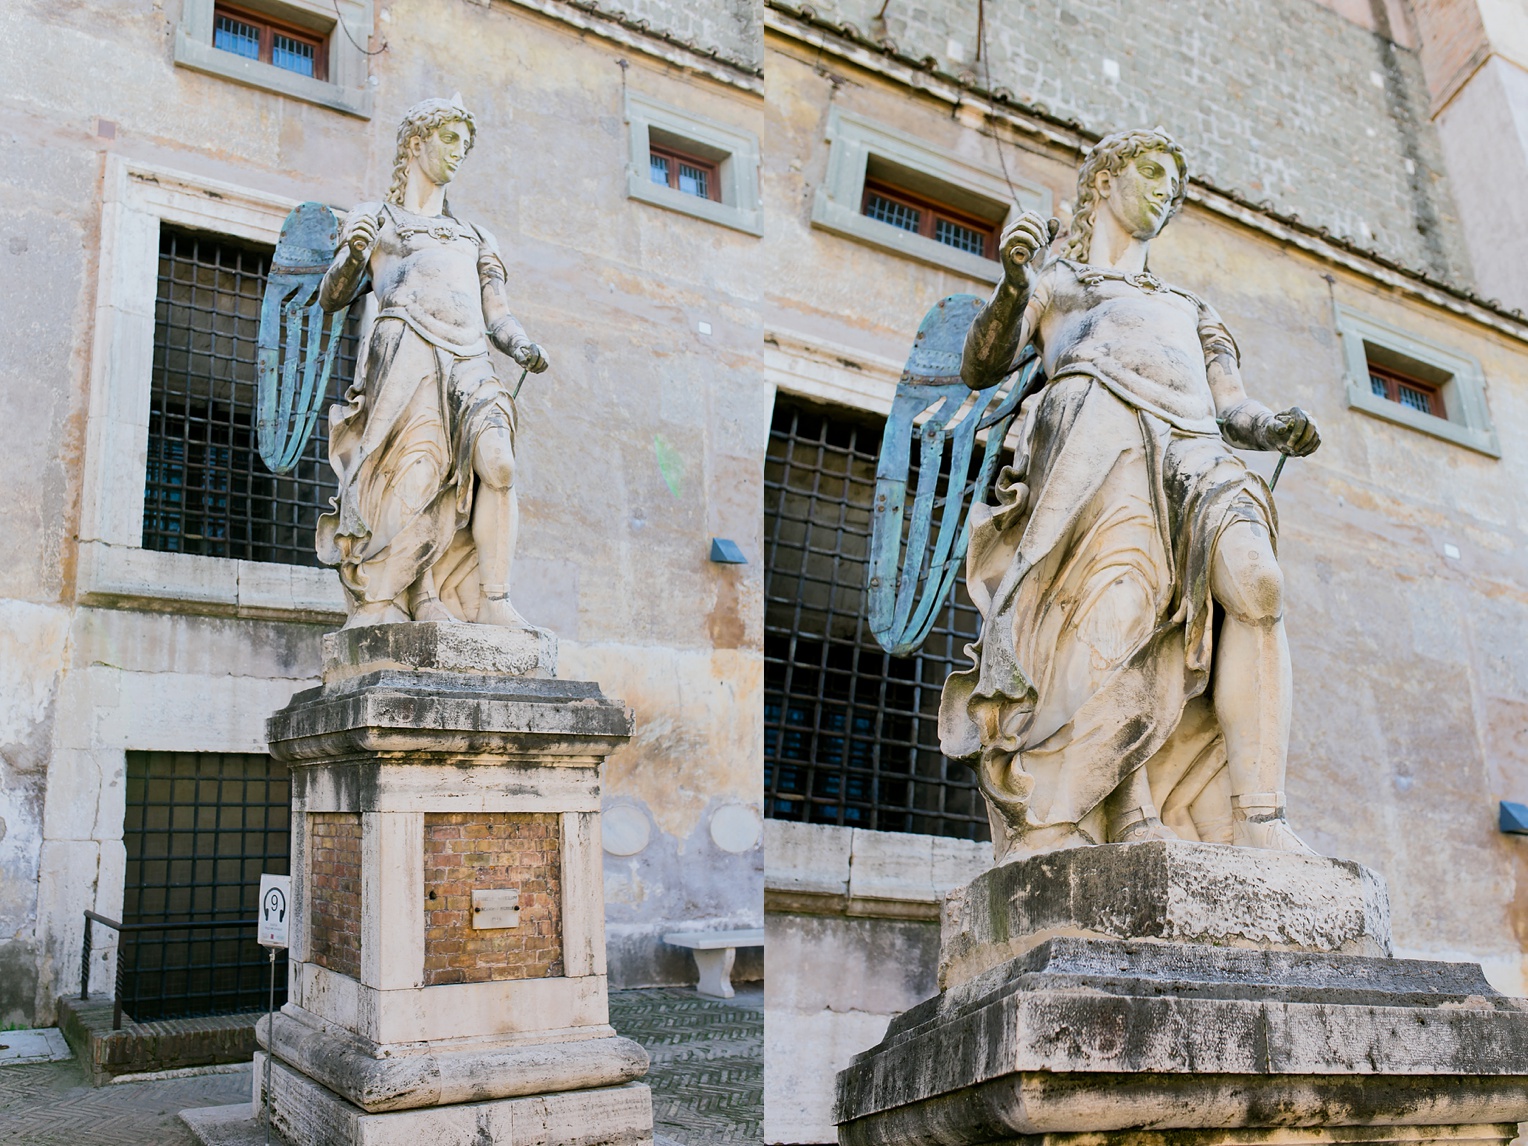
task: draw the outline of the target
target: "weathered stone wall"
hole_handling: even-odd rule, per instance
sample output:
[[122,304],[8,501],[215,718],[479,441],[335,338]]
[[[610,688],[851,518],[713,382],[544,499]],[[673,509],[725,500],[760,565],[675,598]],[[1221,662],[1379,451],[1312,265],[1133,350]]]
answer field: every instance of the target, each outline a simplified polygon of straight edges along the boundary
[[311,870],[309,909],[309,947],[311,962],[357,980],[360,975],[362,895],[362,826],[360,813],[310,813],[308,823],[309,854]]
[[[426,888],[424,984],[469,983],[562,975],[560,816],[552,813],[426,813],[424,823],[425,884]],[[519,926],[484,930],[473,929],[472,892],[504,888],[519,889]]]
[[[0,458],[0,532],[9,542],[0,591],[0,1021],[50,1021],[53,997],[77,976],[82,911],[122,909],[122,755],[125,750],[260,751],[265,717],[319,672],[318,624],[282,620],[279,603],[260,620],[190,615],[213,609],[192,585],[180,603],[81,607],[77,595],[82,494],[91,391],[110,382],[110,359],[91,345],[102,268],[103,174],[110,156],[266,194],[349,206],[386,189],[398,114],[419,98],[461,91],[481,134],[450,196],[454,210],[494,232],[506,256],[517,314],[552,358],[551,372],[527,380],[519,402],[521,533],[514,589],[520,610],[562,638],[562,676],[596,679],[635,710],[638,736],[605,769],[607,795],[646,810],[652,841],[612,872],[611,912],[624,929],[611,965],[613,983],[693,981],[688,953],[660,947],[659,934],[687,926],[759,925],[761,849],[704,852],[715,813],[740,807],[760,815],[761,583],[757,482],[770,410],[760,368],[758,238],[627,198],[626,89],[747,129],[757,121],[760,97],[514,4],[401,0],[374,6],[387,50],[370,58],[374,115],[369,121],[176,66],[172,46],[181,4],[138,0],[74,10],[28,0],[5,10],[4,106],[13,160],[0,180],[0,234],[8,245],[0,283],[19,333],[0,346],[0,407],[15,442]],[[711,536],[737,540],[751,564],[723,567],[707,560]],[[720,38],[742,10],[708,5]],[[105,943],[94,982],[107,988],[114,948]],[[118,300],[118,305],[152,314],[151,296]]]
[[1186,147],[1193,169],[1221,187],[1230,188],[1435,275],[1468,284],[1471,271],[1430,115],[1428,89],[1416,53],[1395,44],[1388,14],[1378,35],[1314,0],[1026,0],[986,7],[986,47],[978,62],[978,0],[892,0],[878,22],[879,0],[829,0],[809,5],[823,19],[848,21],[870,38],[890,37],[907,56],[933,57],[938,67],[986,87],[1005,87],[1019,99],[1099,133],[1161,123]]

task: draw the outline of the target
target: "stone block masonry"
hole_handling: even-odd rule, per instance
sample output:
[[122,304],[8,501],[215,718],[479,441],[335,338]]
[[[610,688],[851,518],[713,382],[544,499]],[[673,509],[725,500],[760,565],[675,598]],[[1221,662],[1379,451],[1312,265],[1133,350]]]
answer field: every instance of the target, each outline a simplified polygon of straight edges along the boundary
[[[425,956],[423,981],[426,986],[562,976],[563,972],[560,816],[552,813],[427,813],[424,825],[425,881]],[[475,930],[472,923],[472,892],[499,889],[518,889],[520,910],[518,926]]]
[[310,928],[311,961],[332,971],[359,979],[360,965],[362,827],[360,813],[310,813],[309,830],[311,863]]

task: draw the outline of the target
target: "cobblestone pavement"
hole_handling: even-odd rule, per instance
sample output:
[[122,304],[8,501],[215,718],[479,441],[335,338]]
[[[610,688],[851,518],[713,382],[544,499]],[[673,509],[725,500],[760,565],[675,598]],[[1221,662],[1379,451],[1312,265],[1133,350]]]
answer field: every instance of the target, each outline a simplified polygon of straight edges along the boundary
[[736,998],[727,1001],[704,998],[685,988],[660,988],[612,992],[610,996],[611,1020],[618,1032],[645,1046],[652,1060],[647,1080],[652,1089],[656,1135],[671,1138],[684,1146],[756,1146],[762,1142],[763,1086],[763,986],[751,984],[738,988]]
[[[687,1146],[752,1146],[762,1141],[762,988],[751,984],[730,1001],[703,999],[687,988],[666,988],[618,991],[610,995],[612,1022],[619,1032],[646,1047],[653,1061],[650,1071],[657,1134]],[[181,1109],[246,1102],[252,1089],[249,1071],[90,1087],[75,1060],[43,1064],[0,1067],[0,1143],[13,1146],[192,1146],[194,1139],[176,1116]]]

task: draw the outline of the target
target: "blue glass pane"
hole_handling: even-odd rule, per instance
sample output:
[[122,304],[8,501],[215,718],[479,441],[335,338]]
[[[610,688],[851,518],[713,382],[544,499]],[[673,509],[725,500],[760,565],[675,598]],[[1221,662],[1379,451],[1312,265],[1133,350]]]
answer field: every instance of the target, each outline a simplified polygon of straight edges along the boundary
[[314,76],[315,56],[314,45],[275,33],[273,40],[273,49],[272,62],[278,67],[309,77]]
[[946,219],[936,219],[934,236],[937,241],[979,256],[985,256],[985,235],[977,231]]
[[872,218],[915,233],[919,232],[920,212],[916,209],[872,193],[868,198],[864,213]]
[[1431,413],[1431,406],[1428,396],[1423,392],[1402,384],[1398,386],[1399,402],[1406,407],[1424,413]]
[[215,18],[214,47],[253,59],[259,59],[259,28],[219,13]]
[[704,169],[695,167],[681,162],[679,166],[679,190],[684,193],[703,198],[709,198],[709,172]]
[[1371,386],[1371,392],[1375,395],[1388,398],[1388,388],[1384,379],[1376,375],[1370,374]]
[[669,160],[665,157],[650,153],[650,177],[652,182],[664,186],[669,186]]

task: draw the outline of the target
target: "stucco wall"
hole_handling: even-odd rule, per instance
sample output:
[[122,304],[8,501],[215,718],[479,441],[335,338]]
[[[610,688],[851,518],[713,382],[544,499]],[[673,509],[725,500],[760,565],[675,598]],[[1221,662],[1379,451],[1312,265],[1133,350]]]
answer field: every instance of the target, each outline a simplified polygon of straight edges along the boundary
[[[626,198],[625,89],[749,130],[759,115],[759,98],[515,5],[405,0],[378,7],[386,51],[371,58],[374,117],[366,120],[191,71],[172,62],[179,4],[142,1],[74,8],[31,2],[6,7],[3,98],[14,160],[0,180],[0,226],[9,250],[0,278],[13,320],[0,357],[0,406],[15,445],[0,456],[0,524],[9,557],[0,567],[5,697],[0,717],[0,980],[0,1021],[49,1021],[53,996],[76,972],[80,910],[121,910],[121,847],[121,761],[123,749],[258,750],[265,715],[318,673],[318,626],[77,607],[77,539],[92,367],[91,329],[99,279],[103,181],[107,154],[263,193],[348,206],[386,190],[398,113],[421,97],[459,92],[479,123],[479,139],[450,195],[454,211],[494,231],[505,253],[517,315],[552,358],[552,371],[527,381],[518,406],[522,528],[515,582],[518,607],[563,638],[562,675],[596,679],[635,710],[637,736],[606,768],[606,796],[644,806],[655,825],[648,849],[613,866],[610,888],[614,982],[693,981],[689,954],[658,947],[656,934],[687,924],[758,925],[762,850],[722,851],[707,832],[716,810],[737,805],[759,815],[761,580],[757,486],[770,405],[760,368],[762,282],[757,238]],[[101,733],[125,670],[116,655],[147,661],[159,688],[138,694],[144,710],[121,730]],[[204,735],[175,697],[190,686],[231,711],[228,734]],[[726,567],[707,560],[711,536],[735,539],[751,563]],[[133,643],[104,655],[80,629],[133,630]],[[269,648],[291,653],[273,666]]]

